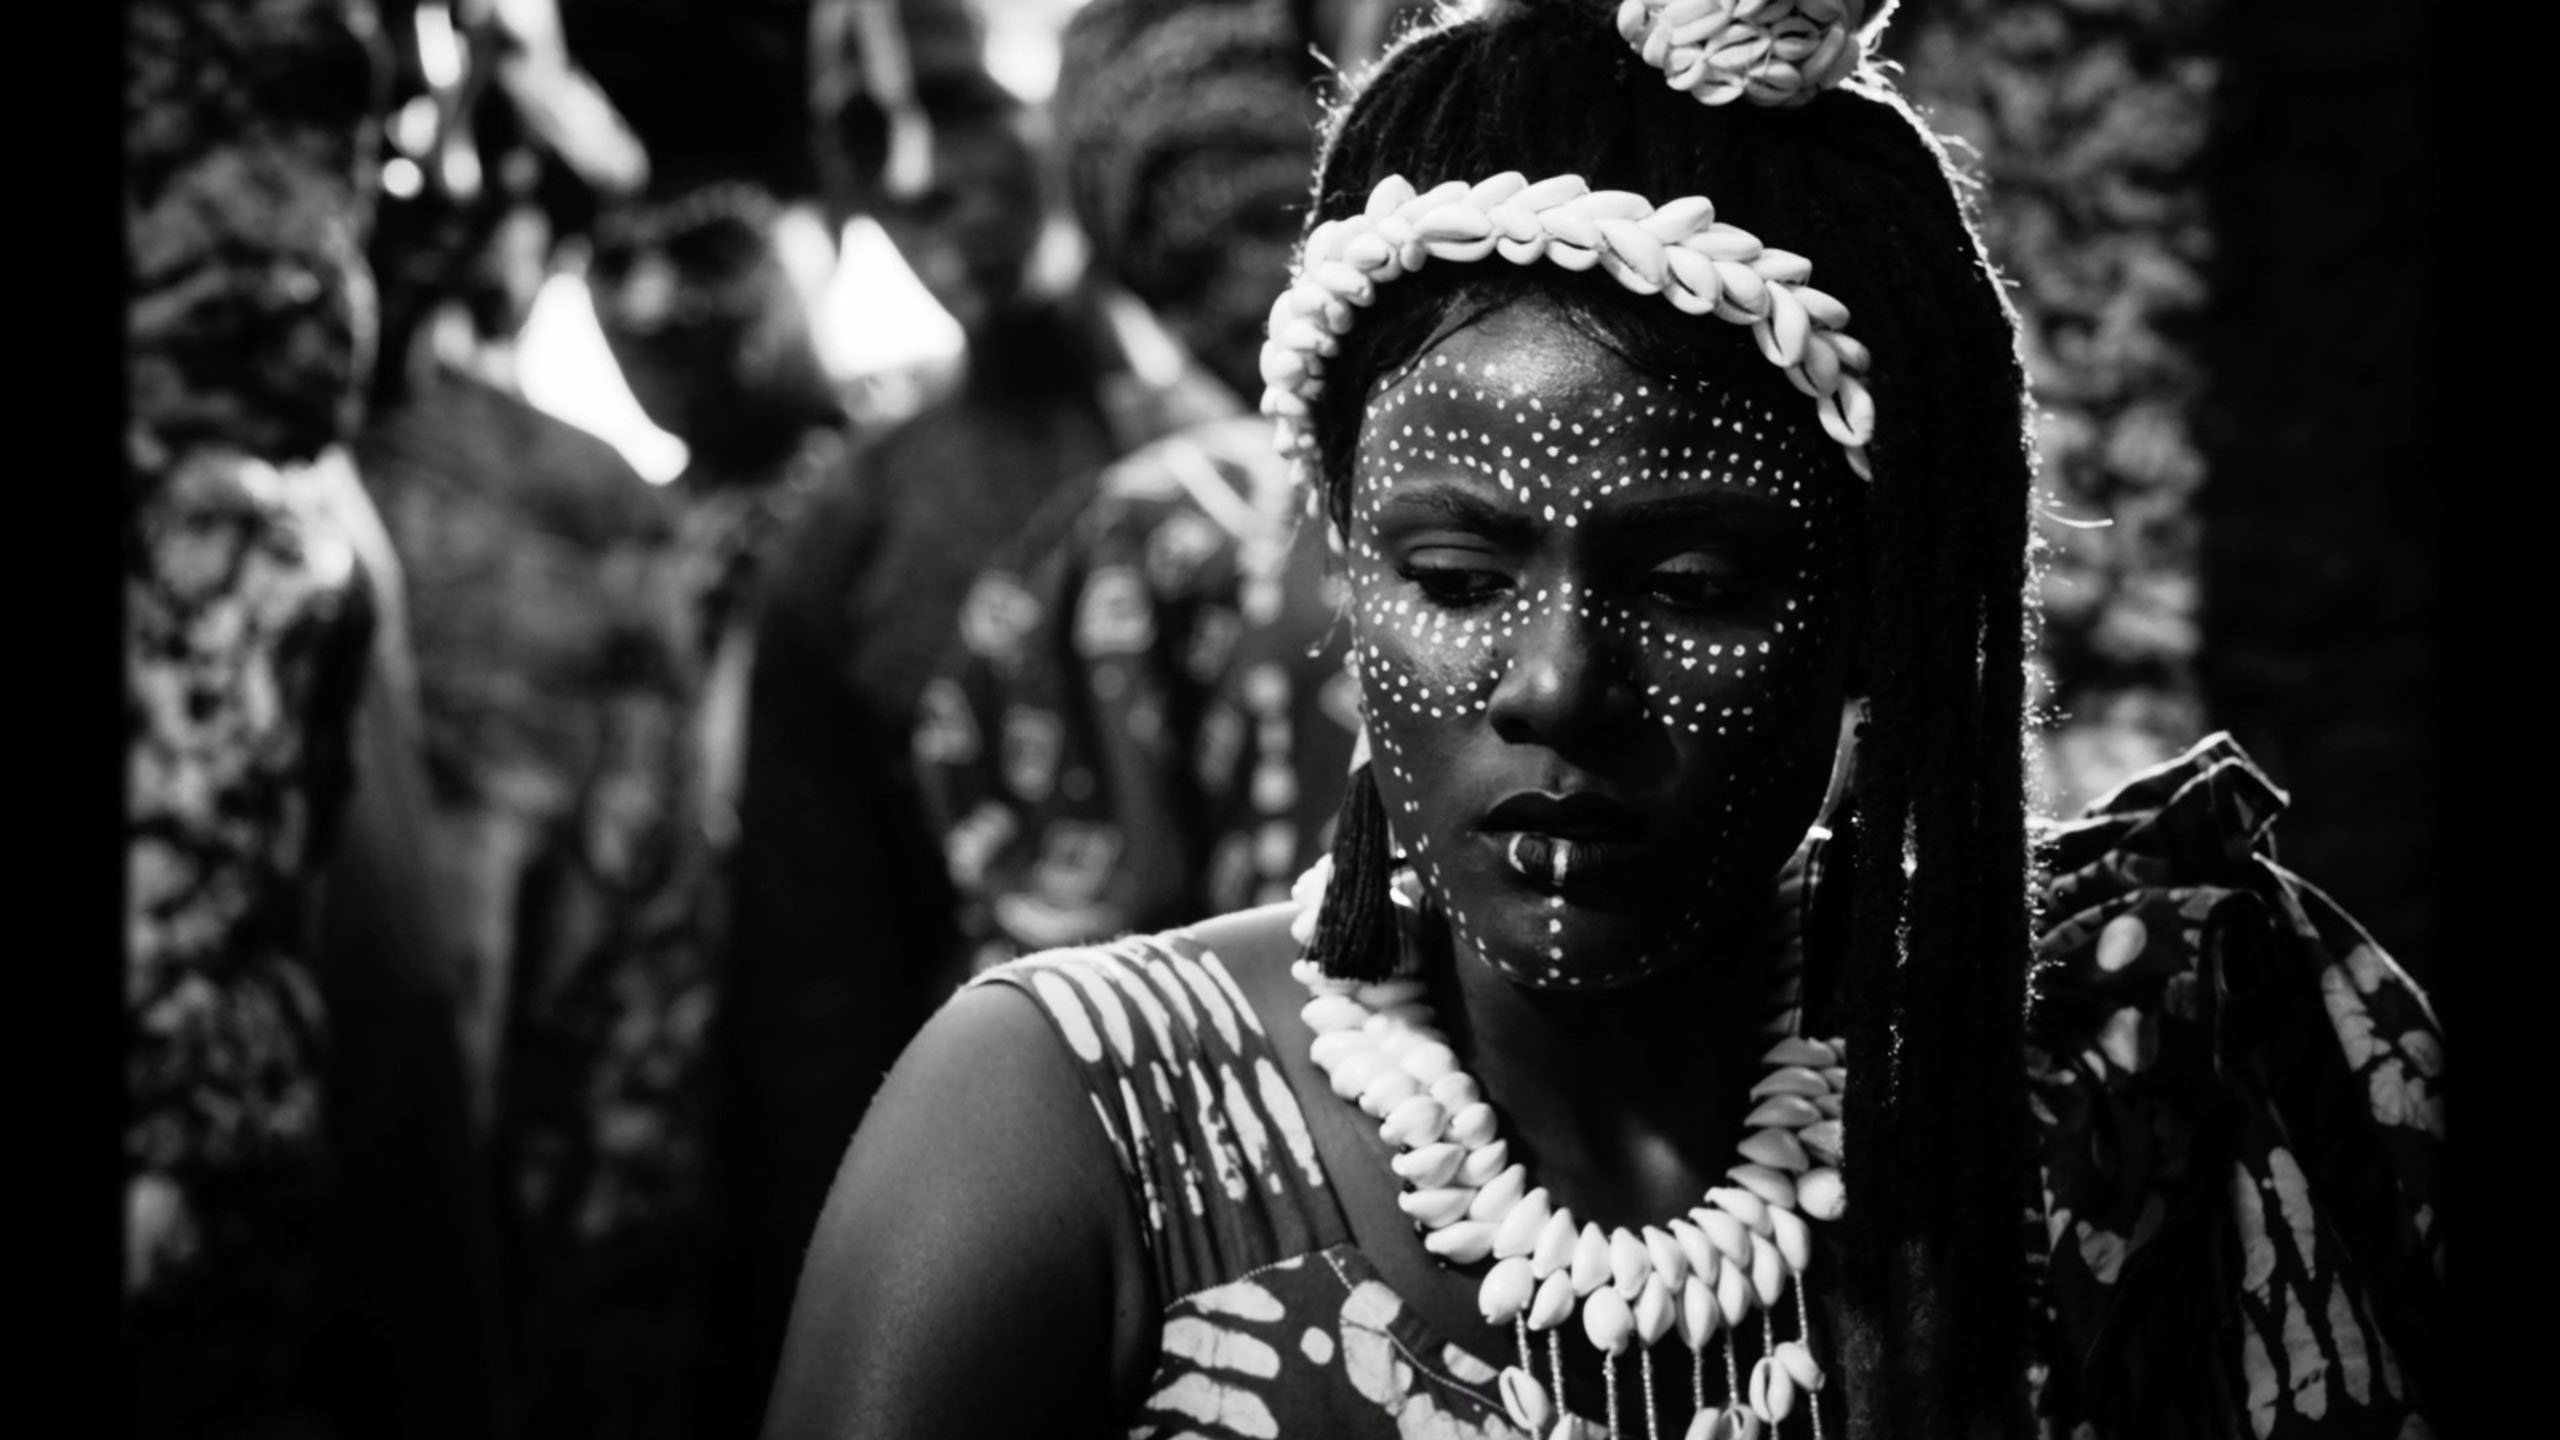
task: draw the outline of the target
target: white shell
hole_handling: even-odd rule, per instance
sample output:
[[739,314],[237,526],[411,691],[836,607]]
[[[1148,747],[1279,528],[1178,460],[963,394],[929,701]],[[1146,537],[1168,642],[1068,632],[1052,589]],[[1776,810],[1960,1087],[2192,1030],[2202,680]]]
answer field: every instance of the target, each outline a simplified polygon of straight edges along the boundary
[[1753,1256],[1750,1269],[1752,1287],[1763,1307],[1774,1309],[1783,1292],[1787,1272],[1784,1261],[1772,1241],[1756,1233],[1753,1238]]
[[1374,1118],[1382,1119],[1397,1105],[1421,1093],[1421,1083],[1399,1068],[1387,1068],[1376,1074],[1360,1092],[1359,1107]]
[[1400,1067],[1427,1086],[1457,1072],[1457,1059],[1450,1047],[1441,1041],[1424,1039],[1414,1043],[1397,1057]]
[[1566,1271],[1558,1270],[1544,1276],[1531,1303],[1529,1322],[1532,1329],[1542,1331],[1557,1327],[1572,1311],[1575,1296]]
[[1691,1218],[1714,1248],[1730,1261],[1747,1264],[1749,1256],[1748,1230],[1738,1218],[1719,1207],[1707,1206],[1692,1210]]
[[1773,1241],[1781,1257],[1792,1272],[1800,1273],[1809,1267],[1811,1258],[1811,1236],[1805,1220],[1791,1209],[1773,1209],[1770,1214]]
[[1818,1167],[1800,1178],[1797,1185],[1799,1207],[1807,1216],[1824,1221],[1837,1221],[1845,1211],[1845,1186],[1839,1171],[1828,1167]]
[[1344,1100],[1356,1100],[1371,1081],[1381,1074],[1393,1071],[1392,1063],[1372,1048],[1364,1048],[1346,1056],[1329,1071],[1328,1080],[1335,1094]]
[[1703,1349],[1712,1338],[1719,1326],[1720,1314],[1713,1289],[1707,1281],[1697,1274],[1692,1274],[1681,1287],[1677,1323],[1684,1344],[1693,1351]]
[[1551,1213],[1546,1191],[1542,1187],[1528,1192],[1498,1224],[1494,1252],[1498,1257],[1529,1256],[1536,1247],[1537,1240]]
[[1614,1287],[1622,1299],[1631,1301],[1640,1294],[1651,1271],[1650,1257],[1642,1241],[1633,1233],[1622,1227],[1612,1231],[1609,1237],[1609,1268]]
[[1467,1188],[1451,1186],[1401,1192],[1396,1199],[1401,1210],[1420,1224],[1436,1229],[1450,1224],[1464,1217],[1475,1192]]
[[1369,1009],[1347,996],[1336,993],[1315,996],[1301,1010],[1301,1018],[1310,1030],[1321,1034],[1360,1027],[1370,1016]]
[[1723,1440],[1723,1433],[1720,1424],[1720,1412],[1714,1409],[1702,1409],[1695,1412],[1692,1420],[1684,1433],[1683,1440]]
[[1827,1117],[1800,1129],[1798,1139],[1810,1156],[1824,1164],[1837,1165],[1842,1157],[1842,1135],[1841,1122],[1835,1117]]
[[1774,1067],[1791,1065],[1819,1069],[1840,1063],[1838,1052],[1829,1044],[1805,1037],[1789,1036],[1772,1046],[1762,1057],[1763,1063]]
[[1362,1031],[1355,1029],[1344,1029],[1318,1035],[1309,1047],[1310,1058],[1329,1076],[1347,1056],[1374,1048],[1374,1041]]
[[1792,1412],[1796,1386],[1789,1372],[1767,1355],[1754,1363],[1749,1386],[1752,1409],[1764,1420],[1773,1425],[1783,1422]]
[[1486,1222],[1462,1219],[1424,1235],[1424,1244],[1426,1248],[1454,1264],[1461,1265],[1471,1264],[1490,1256],[1494,1228]]
[[1778,1362],[1788,1373],[1799,1388],[1807,1392],[1820,1391],[1826,1375],[1803,1340],[1789,1340],[1780,1343],[1773,1353]]
[[1492,1267],[1480,1287],[1478,1301],[1480,1313],[1489,1325],[1505,1326],[1526,1309],[1535,1292],[1537,1283],[1525,1258],[1515,1256],[1501,1260]]
[[1815,1070],[1801,1066],[1789,1065],[1776,1068],[1754,1085],[1750,1093],[1755,1100],[1776,1094],[1796,1094],[1811,1097],[1827,1093],[1834,1088]]
[[1461,1146],[1445,1141],[1425,1145],[1400,1153],[1390,1159],[1390,1164],[1397,1174],[1418,1188],[1434,1188],[1451,1183],[1468,1152]]
[[1455,1071],[1430,1083],[1429,1093],[1452,1111],[1477,1102],[1482,1098],[1480,1089],[1473,1078],[1461,1071]]
[[1747,1267],[1742,1264],[1729,1264],[1721,1268],[1716,1285],[1716,1299],[1727,1328],[1738,1326],[1749,1313],[1751,1306],[1751,1288]]
[[1687,1255],[1669,1232],[1661,1227],[1645,1226],[1640,1235],[1654,1271],[1662,1277],[1666,1285],[1676,1289],[1687,1276],[1689,1264]]
[[1772,1126],[1798,1128],[1813,1124],[1822,1118],[1820,1111],[1809,1098],[1794,1093],[1769,1096],[1746,1116],[1745,1123],[1752,1126]]
[[1778,1128],[1762,1128],[1745,1137],[1738,1147],[1743,1155],[1756,1162],[1786,1172],[1801,1172],[1811,1163],[1792,1131]]
[[1475,1192],[1467,1211],[1468,1218],[1492,1223],[1498,1227],[1520,1200],[1526,1188],[1526,1172],[1524,1166],[1512,1165]]
[[1756,1232],[1765,1232],[1767,1225],[1766,1216],[1767,1204],[1757,1195],[1746,1189],[1719,1186],[1709,1189],[1706,1197],[1714,1206],[1727,1212],[1749,1229]]
[[1628,1345],[1633,1330],[1634,1318],[1626,1301],[1610,1288],[1598,1288],[1583,1301],[1582,1313],[1584,1330],[1594,1347],[1611,1356],[1621,1354]]
[[1558,1209],[1548,1220],[1532,1249],[1533,1269],[1542,1281],[1552,1274],[1567,1273],[1571,1267],[1578,1238],[1578,1228],[1569,1208]]
[[1387,1116],[1380,1129],[1380,1136],[1391,1144],[1412,1148],[1441,1139],[1448,1127],[1448,1115],[1441,1103],[1427,1095],[1419,1095],[1405,1101]]
[[1594,1224],[1586,1224],[1577,1236],[1571,1266],[1571,1276],[1576,1293],[1587,1296],[1610,1280],[1609,1249],[1605,1234]]
[[1795,1202],[1795,1190],[1792,1175],[1757,1162],[1747,1162],[1730,1167],[1727,1175],[1771,1207],[1791,1207]]
[[1499,1377],[1498,1386],[1506,1412],[1514,1424],[1534,1435],[1545,1428],[1554,1418],[1554,1407],[1545,1386],[1524,1368],[1515,1365],[1505,1368]]
[[1474,1148],[1486,1146],[1495,1138],[1498,1127],[1497,1117],[1489,1105],[1477,1102],[1458,1109],[1448,1118],[1447,1133],[1461,1144]]
[[1483,1146],[1468,1150],[1459,1170],[1459,1179],[1461,1183],[1479,1186],[1489,1183],[1508,1166],[1508,1142],[1498,1138]]
[[1711,1284],[1718,1259],[1717,1249],[1698,1225],[1687,1218],[1675,1218],[1669,1225],[1670,1233],[1682,1253],[1690,1272],[1704,1276]]
[[1659,1273],[1647,1277],[1632,1307],[1637,1336],[1645,1346],[1651,1346],[1673,1327],[1678,1306],[1674,1291]]

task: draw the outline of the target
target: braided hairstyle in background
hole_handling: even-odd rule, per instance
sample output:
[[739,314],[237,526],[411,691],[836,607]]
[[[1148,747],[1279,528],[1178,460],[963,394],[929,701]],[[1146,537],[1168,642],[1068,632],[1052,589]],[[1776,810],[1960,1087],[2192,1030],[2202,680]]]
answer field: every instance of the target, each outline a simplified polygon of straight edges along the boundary
[[1320,73],[1299,20],[1283,0],[1088,0],[1063,32],[1060,83],[1052,104],[1073,213],[1093,245],[1097,265],[1165,321],[1240,396],[1258,392],[1255,356],[1271,294],[1285,278],[1289,252],[1299,231],[1320,111],[1315,86]]
[[[1703,104],[1667,85],[1614,30],[1610,0],[1499,4],[1404,37],[1330,120],[1311,225],[1360,212],[1374,183],[1399,173],[1419,188],[1517,170],[1535,178],[1568,172],[1660,202],[1703,193],[1728,221],[1813,262],[1816,283],[1846,303],[1875,360],[1871,383],[1879,417],[1867,492],[1861,671],[1868,715],[1828,877],[1849,896],[1828,954],[1808,955],[1808,999],[1855,1056],[1844,1106],[1850,1203],[1844,1227],[1842,1358],[1853,1435],[1908,1440],[2023,1433],[2026,1155],[2022,1038],[2030,947],[2024,736],[2032,454],[2014,318],[1971,224],[1965,183],[1918,117],[1871,72],[1795,108]],[[1629,293],[1599,274],[1486,262],[1431,264],[1386,286],[1343,340],[1312,418],[1330,522],[1348,527],[1353,461],[1369,389],[1462,315],[1541,289],[1644,367],[1722,378],[1770,370],[1734,327]],[[1364,769],[1347,800],[1313,952],[1328,968],[1352,974],[1386,949],[1385,817]]]

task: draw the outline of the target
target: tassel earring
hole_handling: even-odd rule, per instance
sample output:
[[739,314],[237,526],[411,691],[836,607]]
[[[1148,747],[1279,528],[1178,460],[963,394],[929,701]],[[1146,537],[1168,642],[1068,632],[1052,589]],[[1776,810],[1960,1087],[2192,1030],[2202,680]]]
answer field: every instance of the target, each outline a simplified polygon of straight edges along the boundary
[[1308,955],[1326,977],[1374,983],[1391,978],[1398,960],[1391,888],[1393,857],[1385,809],[1370,764],[1362,764],[1353,772],[1336,819],[1329,880],[1318,913]]

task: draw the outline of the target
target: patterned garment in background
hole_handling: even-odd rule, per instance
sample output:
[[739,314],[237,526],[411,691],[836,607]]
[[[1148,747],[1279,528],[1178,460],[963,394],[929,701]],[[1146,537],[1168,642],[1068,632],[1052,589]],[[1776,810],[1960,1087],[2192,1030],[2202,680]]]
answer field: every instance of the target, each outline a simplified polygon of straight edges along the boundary
[[1347,673],[1320,528],[1275,518],[1266,497],[1287,492],[1287,474],[1258,415],[1189,428],[1128,456],[1047,511],[979,577],[961,611],[958,650],[923,693],[915,745],[979,967],[1026,952],[1158,929],[1281,899],[1326,843],[1358,725],[1356,686]]
[[[2264,835],[2282,797],[2221,736],[2143,775],[2054,837],[2030,1062],[2046,1185],[2042,1360],[2034,1369],[2047,1436],[2425,1437],[2420,1395],[2437,1385],[2441,1290],[2441,1041],[2422,994],[2329,903],[2267,858]],[[1129,1433],[1239,1440],[1302,1434],[1405,1440],[1515,1440],[1494,1385],[1502,1362],[1452,1345],[1379,1278],[1343,1221],[1296,1097],[1253,1010],[1216,955],[1177,933],[1027,957],[981,976],[1035,998],[1070,1052],[1129,1186],[1164,1305],[1158,1366]]]
[[250,457],[197,450],[142,505],[127,583],[129,790],[127,1010],[127,1362],[133,1384],[173,1387],[215,1414],[231,1406],[300,1408],[294,1359],[312,1303],[314,1249],[330,1191],[322,1099],[326,1023],[310,955],[312,883],[348,786],[350,734],[373,623],[366,578],[312,467],[277,469]]
[[679,544],[679,496],[648,484],[607,444],[479,377],[446,369],[366,434],[361,459],[408,572],[441,852],[463,906],[465,1025],[478,1099],[502,1169],[511,1383],[524,1434],[643,1436],[681,1433],[700,1356],[709,1231],[705,1050],[714,995],[714,874],[695,804],[700,637],[687,575],[705,570]]
[[361,238],[367,212],[359,143],[372,103],[374,8],[363,0],[142,0],[125,11],[123,190],[128,269],[126,632],[128,798],[125,1164],[127,1259],[120,1405],[128,1434],[316,1433],[316,1383],[296,1359],[315,1319],[313,1284],[330,1183],[324,1127],[325,1019],[310,952],[316,876],[341,805],[373,614],[368,577],[326,491],[339,481],[370,319]]

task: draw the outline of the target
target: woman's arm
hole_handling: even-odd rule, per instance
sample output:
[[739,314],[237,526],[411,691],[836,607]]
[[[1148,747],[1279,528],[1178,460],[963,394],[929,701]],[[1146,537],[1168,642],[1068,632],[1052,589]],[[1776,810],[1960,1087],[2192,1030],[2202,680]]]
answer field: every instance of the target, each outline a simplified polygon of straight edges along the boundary
[[1065,1048],[1029,996],[993,984],[962,991],[927,1025],[891,1072],[848,1151],[809,1245],[764,1431],[767,1440],[1118,1434],[1154,1359],[1156,1303],[1142,1237],[1118,1166]]

